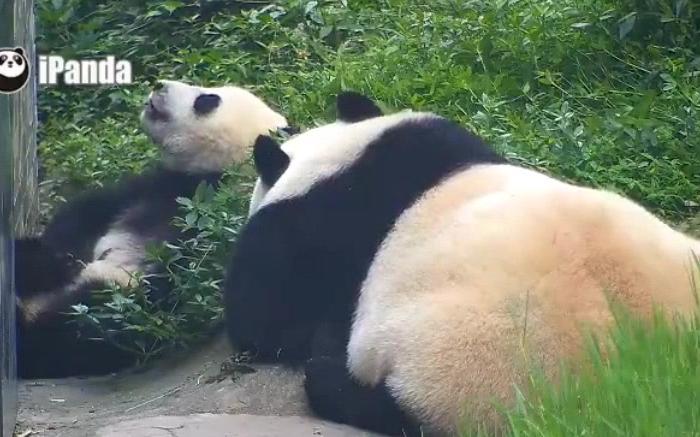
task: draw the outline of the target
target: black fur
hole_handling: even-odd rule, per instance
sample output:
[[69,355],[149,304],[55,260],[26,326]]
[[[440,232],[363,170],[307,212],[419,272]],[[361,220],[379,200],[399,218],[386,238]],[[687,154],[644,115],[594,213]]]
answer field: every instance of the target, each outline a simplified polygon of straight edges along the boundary
[[158,167],[152,170],[139,175],[128,176],[119,183],[90,191],[68,202],[54,216],[41,237],[44,244],[60,253],[70,253],[76,258],[85,262],[92,261],[94,244],[106,232],[117,217],[123,215],[122,220],[128,230],[161,241],[177,236],[179,232],[169,222],[177,211],[176,197],[190,197],[201,182],[215,184],[223,173],[215,172],[200,174],[192,174]]
[[42,242],[40,238],[26,238],[15,240],[15,288],[21,290],[22,296],[26,298],[50,289],[59,288],[68,285],[73,278],[78,274],[81,268],[80,263],[67,253],[57,253]]
[[[386,131],[369,145],[358,160],[337,175],[313,187],[303,196],[268,205],[253,215],[240,236],[228,270],[225,285],[226,327],[234,347],[255,350],[260,358],[292,362],[320,356],[311,350],[321,330],[329,331],[320,336],[336,338],[342,351],[348,340],[351,320],[359,289],[378,247],[397,219],[419,196],[455,171],[480,163],[506,162],[477,137],[452,122],[439,118],[427,118],[416,121],[408,120]],[[379,399],[374,407],[384,412],[388,407],[383,394],[372,390],[365,392],[347,388],[350,381],[338,379],[337,373],[319,370],[316,364],[309,363],[307,387],[311,405],[328,405],[323,388],[343,387],[356,393],[346,402],[370,403],[370,399]],[[360,419],[357,414],[332,412],[317,408],[319,415],[379,430],[384,430],[373,418],[382,415],[366,405],[347,405],[348,409],[374,415]],[[388,427],[403,428],[405,423],[389,423],[398,419],[394,411],[385,411]],[[329,381],[314,381],[315,377],[333,379]]]
[[390,435],[421,436],[420,425],[403,412],[384,384],[379,385],[373,388],[362,386],[353,380],[348,373],[346,366],[346,356],[343,354],[331,357],[325,356],[310,358],[305,367],[305,390],[312,410],[325,419],[347,424],[385,434]]
[[286,126],[278,129],[283,133],[288,136],[296,135],[296,134],[300,133],[300,129],[298,127],[294,126]]
[[337,119],[347,122],[357,122],[382,115],[382,111],[372,100],[361,94],[350,91],[346,91],[338,95],[336,103]]
[[254,146],[253,156],[256,169],[263,183],[269,187],[273,185],[286,169],[290,162],[289,158],[281,149],[279,145],[271,137],[262,135],[258,137]]
[[42,378],[55,378],[78,375],[95,375],[113,372],[136,363],[134,355],[127,353],[101,338],[102,334],[89,326],[78,327],[71,323],[71,318],[64,313],[70,311],[70,306],[88,300],[91,291],[106,287],[102,282],[85,283],[69,297],[58,293],[47,293],[54,311],[42,314],[37,320],[30,322],[26,321],[21,311],[17,310],[17,342],[18,376],[25,379]]
[[18,296],[21,302],[42,295],[50,303],[48,312],[42,313],[36,321],[30,323],[23,318],[21,306],[18,310],[19,335],[18,364],[20,377],[56,377],[81,374],[98,374],[113,371],[133,361],[129,355],[102,341],[95,341],[79,336],[79,330],[60,313],[70,311],[70,306],[90,300],[90,291],[107,287],[104,283],[83,284],[68,296],[63,296],[60,291],[78,277],[83,265],[93,261],[93,249],[98,239],[106,233],[118,218],[121,228],[147,242],[173,241],[183,236],[170,222],[178,210],[176,199],[180,197],[191,197],[199,184],[203,182],[214,184],[220,179],[221,173],[190,174],[158,167],[143,174],[129,177],[114,185],[90,191],[70,201],[57,212],[39,239],[16,240],[17,254],[15,269]]
[[305,380],[304,387],[311,409],[318,415],[326,419],[359,427],[391,435],[402,435],[408,437],[421,437],[420,424],[402,410],[383,382],[374,388],[361,385],[350,376],[346,366],[347,360],[346,345],[337,329],[326,322],[318,324],[311,342],[311,358],[305,362]]
[[200,94],[195,100],[193,107],[194,113],[199,116],[204,116],[209,114],[217,108],[218,108],[221,102],[221,96],[214,94]]

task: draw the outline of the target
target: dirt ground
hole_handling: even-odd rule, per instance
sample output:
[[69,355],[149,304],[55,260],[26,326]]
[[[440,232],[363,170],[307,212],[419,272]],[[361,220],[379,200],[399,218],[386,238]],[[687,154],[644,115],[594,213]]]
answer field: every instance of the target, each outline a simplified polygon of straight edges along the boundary
[[103,377],[21,381],[19,385],[19,409],[16,436],[40,436],[75,437],[89,436],[168,437],[209,437],[318,436],[335,437],[367,436],[371,434],[346,427],[321,421],[310,416],[302,386],[303,378],[300,372],[277,366],[250,365],[238,366],[223,365],[232,353],[223,337],[186,356],[159,363],[148,370]]

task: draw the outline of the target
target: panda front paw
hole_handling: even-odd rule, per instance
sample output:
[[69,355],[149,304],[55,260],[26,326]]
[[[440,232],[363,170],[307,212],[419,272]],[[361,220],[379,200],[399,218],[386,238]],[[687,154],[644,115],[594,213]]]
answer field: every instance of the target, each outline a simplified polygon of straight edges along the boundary
[[336,422],[342,423],[380,433],[390,435],[412,436],[422,434],[413,432],[418,429],[414,424],[401,410],[399,406],[384,384],[373,387],[363,386],[356,382],[349,373],[346,366],[346,356],[323,356],[311,358],[306,362],[305,371],[305,389],[310,407],[319,417]]
[[304,386],[310,406],[315,413],[322,417],[336,422],[347,423],[346,410],[348,406],[343,398],[348,394],[348,388],[351,383],[343,359],[325,356],[308,359],[305,366],[305,379]]

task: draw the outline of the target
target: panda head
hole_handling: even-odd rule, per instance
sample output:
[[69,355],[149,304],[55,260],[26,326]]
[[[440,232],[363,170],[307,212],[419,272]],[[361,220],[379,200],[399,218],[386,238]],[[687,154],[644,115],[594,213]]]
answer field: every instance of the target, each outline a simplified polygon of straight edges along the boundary
[[259,98],[247,90],[234,86],[225,86],[214,88],[199,87],[180,82],[163,80],[159,82],[159,87],[151,93],[145,105],[141,118],[146,131],[153,141],[160,146],[164,165],[169,168],[182,171],[195,172],[219,171],[232,164],[243,161],[259,135],[266,135],[276,130],[288,127],[286,119],[272,109]]
[[[383,112],[372,100],[358,93],[347,91],[338,95],[336,102],[337,118],[335,122],[307,131],[292,138],[280,146],[270,136],[260,135],[255,144],[253,154],[256,167],[259,176],[254,189],[250,204],[249,216],[253,214],[265,203],[270,203],[266,199],[268,192],[289,166],[291,158],[297,155],[310,157],[315,156],[308,164],[319,163],[325,152],[329,153],[326,169],[320,168],[320,173],[309,168],[310,172],[306,174],[306,180],[295,181],[292,177],[285,189],[280,188],[280,191],[289,190],[302,192],[313,184],[315,180],[323,178],[340,169],[344,163],[348,164],[362,151],[362,147],[368,143],[383,130],[398,122],[406,113],[391,117],[382,117]],[[377,119],[375,123],[366,124],[365,129],[360,129],[364,136],[358,136],[356,131],[343,138],[344,133],[349,133],[347,126],[371,119]],[[347,144],[332,145],[336,140]],[[304,178],[303,169],[300,175]],[[291,192],[287,196],[292,196]]]
[[22,48],[15,48],[13,49],[0,49],[0,92],[13,92],[22,88],[26,83],[29,76],[29,64]]

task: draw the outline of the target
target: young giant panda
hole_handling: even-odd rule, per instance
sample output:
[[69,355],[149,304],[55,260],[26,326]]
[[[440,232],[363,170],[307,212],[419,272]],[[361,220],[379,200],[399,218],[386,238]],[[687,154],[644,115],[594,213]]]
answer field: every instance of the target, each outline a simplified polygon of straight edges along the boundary
[[135,273],[151,273],[154,267],[146,261],[146,246],[151,243],[175,241],[184,236],[171,223],[178,210],[177,197],[191,197],[200,183],[217,184],[227,166],[245,160],[257,136],[287,126],[286,120],[252,93],[237,87],[204,88],[173,81],[161,81],[161,87],[149,96],[141,117],[145,131],[160,148],[162,158],[158,165],[142,174],[132,175],[112,185],[89,191],[67,203],[52,219],[40,237],[16,241],[16,278],[18,297],[19,344],[18,348],[19,374],[23,377],[57,377],[67,375],[106,373],[130,364],[132,357],[103,342],[78,339],[76,330],[61,313],[69,311],[71,306],[87,300],[91,291],[105,288],[108,284],[133,285]]
[[523,384],[532,365],[539,365],[553,378],[561,359],[576,357],[582,350],[583,328],[605,329],[613,322],[608,297],[625,305],[640,316],[650,315],[653,305],[688,316],[695,308],[691,284],[691,252],[700,253],[700,243],[668,227],[637,204],[610,192],[575,186],[505,162],[478,138],[446,119],[427,113],[405,113],[383,116],[372,102],[356,94],[342,94],[337,101],[339,121],[302,133],[279,146],[267,136],[258,140],[253,150],[261,187],[230,264],[225,291],[228,334],[236,347],[254,350],[260,358],[306,362],[306,390],[312,409],[325,418],[391,434],[455,433],[462,419],[498,424],[496,405],[513,402],[515,384]]

